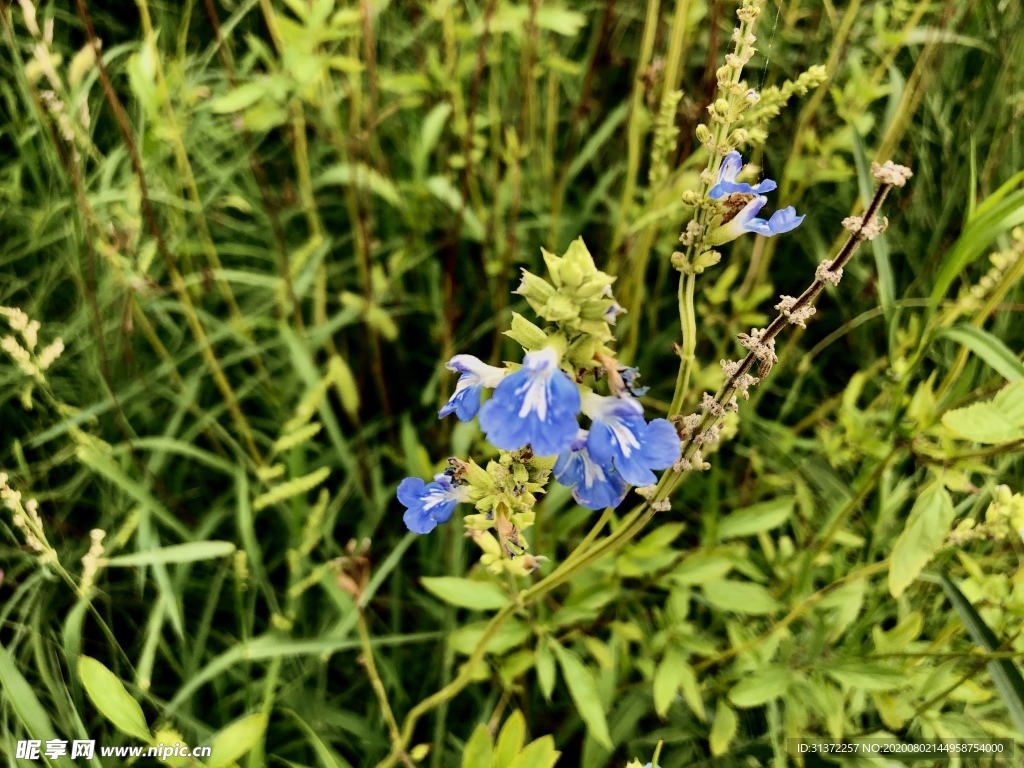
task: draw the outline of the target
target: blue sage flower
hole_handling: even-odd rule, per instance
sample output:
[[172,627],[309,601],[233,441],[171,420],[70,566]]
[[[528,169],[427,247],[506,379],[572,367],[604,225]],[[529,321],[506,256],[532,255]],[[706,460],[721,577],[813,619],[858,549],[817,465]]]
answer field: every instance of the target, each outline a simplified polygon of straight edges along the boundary
[[637,385],[637,380],[641,375],[637,367],[625,367],[618,370],[626,387],[631,394],[637,397],[641,397],[649,391],[649,387],[642,387]]
[[490,443],[501,450],[515,451],[529,444],[536,456],[554,456],[567,449],[576,437],[578,428],[577,418],[581,402],[578,387],[559,366],[559,356],[554,349],[548,347],[525,355],[522,368],[506,376],[495,389],[493,395],[481,408],[479,417],[480,425]]
[[713,199],[719,199],[727,195],[736,193],[761,195],[777,188],[776,182],[770,179],[766,179],[755,185],[735,181],[743,166],[742,157],[738,151],[733,150],[726,155],[720,167],[717,182],[707,194]]
[[611,463],[601,465],[592,459],[586,447],[588,431],[580,429],[570,448],[559,455],[554,466],[554,474],[557,481],[566,486],[571,487],[573,497],[581,506],[591,509],[603,509],[607,507],[616,507],[622,502],[627,490],[626,484]]
[[458,503],[468,501],[469,486],[455,485],[449,476],[442,473],[435,476],[433,482],[427,483],[416,477],[405,478],[398,487],[397,495],[400,502],[407,507],[403,519],[408,529],[416,534],[426,534],[433,530],[437,524],[447,522],[451,517]]
[[711,232],[708,241],[710,245],[717,245],[730,241],[747,232],[752,232],[766,236],[771,236],[786,233],[798,227],[805,217],[797,216],[794,208],[790,206],[774,212],[768,220],[758,218],[757,215],[767,202],[767,197],[760,195],[752,198],[730,219]]
[[455,391],[448,401],[439,411],[439,418],[443,418],[454,412],[461,421],[471,421],[477,414],[480,408],[483,388],[494,388],[502,381],[508,372],[506,369],[487,365],[473,355],[459,354],[452,357],[445,365],[450,370],[462,374],[457,382]]
[[593,420],[587,439],[587,448],[591,457],[601,466],[613,465],[628,484],[640,487],[653,484],[657,479],[652,470],[669,468],[679,458],[681,451],[680,440],[674,427],[666,419],[656,419],[649,423],[645,421],[641,404],[631,397],[604,397],[591,393],[583,399],[583,412]]

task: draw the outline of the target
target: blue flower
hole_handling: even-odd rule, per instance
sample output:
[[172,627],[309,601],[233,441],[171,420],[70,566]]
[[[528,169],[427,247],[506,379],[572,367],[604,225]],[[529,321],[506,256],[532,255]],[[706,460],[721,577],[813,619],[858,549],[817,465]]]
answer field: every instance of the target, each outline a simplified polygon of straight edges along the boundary
[[719,199],[730,194],[739,193],[759,195],[776,189],[776,183],[770,179],[766,179],[755,185],[735,181],[743,166],[742,158],[738,151],[734,150],[726,155],[720,167],[717,183],[711,189],[708,194],[712,199]]
[[560,367],[558,355],[554,349],[548,347],[542,350],[526,354],[521,369],[506,376],[496,388],[493,395],[480,410],[480,425],[490,443],[501,450],[515,451],[529,444],[536,456],[555,456],[570,446],[576,436],[578,428],[577,417],[581,403],[578,387]]
[[588,453],[600,466],[614,465],[624,480],[634,486],[646,486],[654,483],[657,479],[652,470],[663,469],[673,465],[680,455],[681,449],[679,437],[675,429],[667,420],[657,419],[647,424],[643,417],[643,408],[639,402],[629,397],[604,397],[591,393],[583,399],[583,410],[593,421],[587,440]]
[[437,524],[446,522],[451,518],[457,503],[468,501],[468,487],[455,485],[449,476],[442,474],[435,475],[433,482],[425,483],[422,479],[414,477],[405,478],[399,485],[397,493],[398,499],[407,509],[403,519],[409,530],[418,534],[426,534],[433,530]]
[[791,231],[800,225],[805,216],[797,216],[795,210],[792,206],[776,211],[767,221],[756,216],[767,202],[767,198],[760,195],[752,198],[727,222],[713,231],[709,238],[710,244],[721,244],[732,240],[746,232],[752,232],[766,236],[771,236]]
[[494,367],[486,364],[474,356],[466,354],[460,354],[452,357],[446,364],[446,368],[462,374],[457,383],[455,391],[449,400],[439,411],[439,419],[455,412],[460,421],[471,421],[480,409],[481,394],[484,387],[492,388],[497,386],[504,378],[508,372],[506,369]]
[[641,375],[639,371],[636,367],[625,367],[618,370],[626,387],[631,394],[637,397],[641,397],[649,391],[649,387],[643,387],[637,386],[636,381]]
[[600,465],[591,458],[586,446],[588,431],[580,429],[570,448],[559,455],[554,466],[554,474],[558,482],[572,488],[572,495],[581,506],[591,509],[603,509],[607,507],[617,507],[623,499],[627,490],[626,484],[611,464]]

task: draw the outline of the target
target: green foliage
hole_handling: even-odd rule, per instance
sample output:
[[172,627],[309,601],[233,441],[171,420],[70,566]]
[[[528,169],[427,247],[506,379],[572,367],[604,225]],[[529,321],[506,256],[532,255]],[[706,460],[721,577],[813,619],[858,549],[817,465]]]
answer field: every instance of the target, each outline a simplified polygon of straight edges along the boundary
[[[763,4],[750,61],[736,67],[736,2],[345,2],[334,0],[84,2],[101,47],[102,71],[75,3],[0,2],[0,703],[0,753],[24,739],[212,745],[211,765],[417,766],[479,768],[645,765],[784,765],[785,738],[893,734],[906,742],[935,737],[1013,738],[1024,749],[1023,633],[1024,603],[1024,230],[1024,10],[1017,3],[883,2]],[[741,350],[734,337],[767,324],[778,295],[798,292],[843,244],[842,219],[860,212],[873,193],[872,160],[909,164],[915,177],[885,203],[889,224],[821,295],[813,320],[778,337],[778,363],[702,452],[709,470],[683,472],[666,510],[635,496],[607,515],[580,508],[562,486],[538,493],[551,462],[491,453],[475,424],[436,420],[457,379],[443,364],[462,351],[498,365],[564,336],[568,369],[597,371],[596,352],[642,370],[645,408],[656,416],[696,413]],[[695,191],[714,183],[712,141],[744,152],[744,180],[776,179],[773,203],[807,216],[787,237],[737,239],[695,256],[672,255],[689,221],[722,222]],[[405,532],[396,483],[444,471],[448,454],[462,461],[478,505],[424,538]],[[524,556],[510,561],[488,513],[530,495],[515,513]]]

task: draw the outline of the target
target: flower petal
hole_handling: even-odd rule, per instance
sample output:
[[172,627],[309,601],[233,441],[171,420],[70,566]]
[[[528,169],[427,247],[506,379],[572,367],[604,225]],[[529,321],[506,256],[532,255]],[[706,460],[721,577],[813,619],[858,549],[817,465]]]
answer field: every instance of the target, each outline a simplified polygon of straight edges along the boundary
[[648,424],[643,447],[643,455],[648,467],[655,469],[665,469],[671,466],[679,459],[681,452],[681,443],[675,427],[668,421],[664,419],[655,419]]
[[480,424],[491,444],[503,450],[517,450],[529,444],[538,456],[557,455],[567,448],[575,438],[578,430],[577,415],[580,408],[580,397],[578,388],[558,366],[558,357],[553,349],[547,349],[525,355],[523,368],[507,376],[496,388],[493,397],[480,409]]

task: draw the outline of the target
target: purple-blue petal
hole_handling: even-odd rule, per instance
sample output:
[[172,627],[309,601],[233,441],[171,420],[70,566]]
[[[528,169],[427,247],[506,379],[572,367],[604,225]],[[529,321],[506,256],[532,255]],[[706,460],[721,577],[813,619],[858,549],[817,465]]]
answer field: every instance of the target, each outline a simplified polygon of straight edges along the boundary
[[417,477],[407,477],[402,481],[398,487],[397,494],[398,499],[405,507],[412,507],[420,504],[420,498],[423,494],[426,483],[421,479]]
[[477,414],[481,406],[481,396],[483,389],[483,384],[475,384],[456,391],[445,405],[439,411],[438,418],[443,418],[454,412],[459,420],[465,422],[471,421]]
[[681,446],[678,434],[674,426],[665,419],[655,419],[648,424],[642,449],[645,462],[651,469],[665,469],[671,466],[679,459],[681,452]]
[[[529,444],[538,456],[556,455],[568,448],[577,435],[578,428],[577,417],[580,407],[579,389],[560,368],[552,370],[541,368],[532,370],[525,365],[522,369],[509,375],[496,387],[493,395],[480,410],[480,424],[489,442],[499,449],[513,451]],[[538,398],[544,402],[543,417],[537,408],[529,406]],[[532,398],[530,403],[525,403],[528,396]]]

